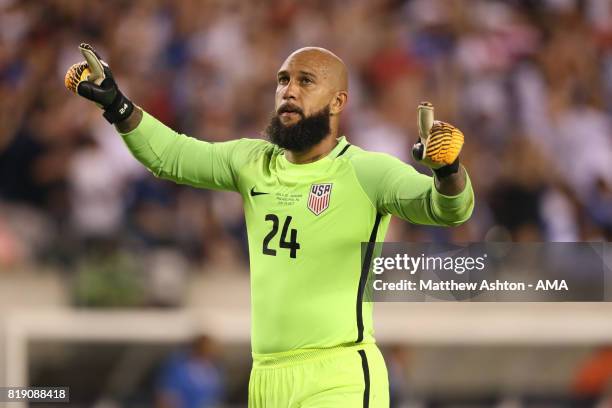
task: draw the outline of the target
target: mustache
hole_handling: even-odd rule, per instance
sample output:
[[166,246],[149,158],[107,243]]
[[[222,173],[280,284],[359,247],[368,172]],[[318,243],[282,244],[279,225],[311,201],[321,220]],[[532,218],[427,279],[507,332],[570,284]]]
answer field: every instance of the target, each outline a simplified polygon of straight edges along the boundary
[[277,113],[279,116],[283,113],[295,113],[299,114],[302,118],[304,118],[304,114],[302,110],[298,107],[294,105],[290,104],[283,104],[278,108]]

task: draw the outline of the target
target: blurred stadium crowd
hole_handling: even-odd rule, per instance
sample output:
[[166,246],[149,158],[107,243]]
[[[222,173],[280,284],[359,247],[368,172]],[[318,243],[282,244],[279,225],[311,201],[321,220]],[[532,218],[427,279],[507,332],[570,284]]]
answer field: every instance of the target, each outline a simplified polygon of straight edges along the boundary
[[351,72],[349,107],[343,119],[343,131],[352,143],[371,150],[385,151],[411,163],[410,149],[416,138],[416,105],[423,99],[435,103],[437,118],[456,124],[467,135],[463,159],[475,186],[477,205],[470,223],[455,229],[424,228],[397,221],[392,226],[388,240],[478,241],[485,239],[524,241],[610,240],[612,229],[612,7],[607,0],[488,1],[434,0],[391,1],[229,1],[171,0],[82,2],[66,0],[32,1],[1,0],[0,9],[0,269],[11,270],[25,263],[88,264],[90,270],[100,269],[99,254],[129,268],[138,263],[196,266],[246,262],[245,228],[238,194],[202,191],[157,180],[128,154],[114,128],[106,123],[96,107],[70,93],[62,86],[65,69],[81,59],[76,46],[81,42],[91,42],[109,63],[124,93],[150,113],[182,133],[211,141],[260,136],[272,112],[276,70],[292,50],[307,45],[327,46],[345,60]]

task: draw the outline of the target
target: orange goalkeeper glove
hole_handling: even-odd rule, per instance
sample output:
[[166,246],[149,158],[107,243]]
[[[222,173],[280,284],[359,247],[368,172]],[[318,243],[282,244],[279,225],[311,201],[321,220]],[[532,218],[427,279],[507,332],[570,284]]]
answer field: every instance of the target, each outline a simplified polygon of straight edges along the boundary
[[464,135],[459,129],[447,123],[434,120],[434,112],[433,105],[428,102],[422,102],[418,108],[418,113],[419,141],[413,146],[412,151],[413,157],[417,160],[433,170],[438,178],[442,178],[457,172],[459,168],[459,161],[458,157],[464,142]]

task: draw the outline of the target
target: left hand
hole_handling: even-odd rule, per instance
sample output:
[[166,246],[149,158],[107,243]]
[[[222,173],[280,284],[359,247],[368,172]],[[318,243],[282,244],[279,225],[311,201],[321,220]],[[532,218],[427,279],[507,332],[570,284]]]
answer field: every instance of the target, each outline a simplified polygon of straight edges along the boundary
[[433,105],[428,102],[422,102],[418,108],[419,141],[412,147],[412,153],[414,158],[428,167],[435,170],[441,169],[447,166],[452,166],[458,169],[458,157],[464,142],[464,135],[459,129],[447,123],[434,120]]

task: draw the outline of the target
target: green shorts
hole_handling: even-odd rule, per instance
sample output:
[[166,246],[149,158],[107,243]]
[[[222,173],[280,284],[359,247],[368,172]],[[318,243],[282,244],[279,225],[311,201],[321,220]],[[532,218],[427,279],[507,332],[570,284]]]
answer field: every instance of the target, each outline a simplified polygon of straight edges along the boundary
[[375,344],[360,344],[352,346],[317,350],[304,350],[262,355],[253,354],[254,361],[249,384],[249,408],[333,408],[341,407],[352,408],[389,408],[389,391],[387,371],[382,355]]

